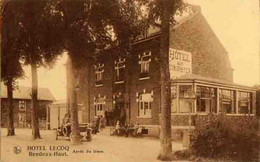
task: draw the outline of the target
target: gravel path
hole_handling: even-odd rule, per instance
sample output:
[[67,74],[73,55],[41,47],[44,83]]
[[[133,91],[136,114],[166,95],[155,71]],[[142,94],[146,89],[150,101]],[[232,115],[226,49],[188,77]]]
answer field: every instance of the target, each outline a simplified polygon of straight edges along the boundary
[[[92,141],[90,142],[83,141],[82,145],[76,146],[71,145],[69,140],[65,138],[61,138],[56,141],[54,137],[54,131],[46,130],[41,130],[42,139],[38,139],[33,141],[31,139],[31,129],[16,129],[16,136],[10,137],[6,137],[6,129],[2,128],[1,131],[2,136],[1,139],[1,161],[4,162],[146,162],[150,162],[157,161],[156,159],[160,149],[160,143],[157,138],[147,137],[137,138],[131,137],[125,138],[127,137],[109,136],[109,129],[104,129],[100,134],[94,135]],[[173,151],[183,149],[182,144],[180,143],[173,142]],[[22,149],[21,153],[15,154],[13,150],[17,145]],[[38,150],[28,150],[28,146],[31,149],[38,149]],[[40,150],[45,148],[47,150]],[[64,149],[69,149],[68,151]]]

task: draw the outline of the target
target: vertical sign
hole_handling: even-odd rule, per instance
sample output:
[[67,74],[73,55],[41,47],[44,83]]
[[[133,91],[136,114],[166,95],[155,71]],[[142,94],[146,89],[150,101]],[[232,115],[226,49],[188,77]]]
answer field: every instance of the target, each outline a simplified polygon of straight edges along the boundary
[[191,74],[192,72],[192,54],[189,52],[173,49],[170,48],[169,51],[169,63],[170,75],[171,79],[175,79],[183,75],[187,74]]

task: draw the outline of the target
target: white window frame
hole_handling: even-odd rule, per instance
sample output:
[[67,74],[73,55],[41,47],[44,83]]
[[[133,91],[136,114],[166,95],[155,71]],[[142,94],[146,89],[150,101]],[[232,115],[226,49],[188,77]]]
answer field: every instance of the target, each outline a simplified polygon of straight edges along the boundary
[[[237,91],[238,101],[237,110],[237,114],[244,115],[242,114],[254,114],[254,111],[252,110],[252,113],[250,113],[250,109],[254,109],[253,108],[252,105],[253,96],[251,92],[243,91]],[[242,96],[241,98],[240,94],[242,93],[247,93],[247,98],[249,99],[245,100],[242,100],[242,101],[247,103],[248,106],[247,107],[248,111],[247,109],[248,113],[239,113],[239,109]]]
[[[24,100],[19,100],[19,111],[26,111],[26,101]],[[24,108],[21,107],[24,106]]]
[[120,59],[117,61],[115,61],[115,67],[116,75],[116,79],[115,83],[117,84],[122,83],[124,83],[124,80],[120,80],[120,75],[124,75],[122,74],[120,74],[120,69],[124,69],[125,67],[125,59],[118,58]]
[[[105,108],[104,110],[105,106],[105,102],[106,96],[102,97],[100,95],[96,98],[95,96],[94,99],[94,104],[95,112],[95,116],[100,116],[101,114],[104,118],[105,112]],[[101,100],[103,101],[100,101]]]
[[152,92],[150,93],[146,93],[138,94],[137,92],[138,99],[137,97],[138,113],[138,118],[151,118],[152,116],[152,106],[153,98],[153,94]]
[[[235,114],[237,113],[236,98],[236,91],[231,89],[229,89],[219,88],[219,94],[218,92],[219,98],[219,110],[220,108],[221,106],[222,110],[221,110],[223,113],[223,102],[230,103],[231,105],[231,110],[232,108],[231,112],[233,109],[233,112],[229,113],[226,114]],[[223,98],[223,92],[225,91],[230,91],[230,97],[232,98],[228,99],[229,98]],[[221,111],[217,112],[219,113]]]
[[95,70],[96,80],[96,86],[98,86],[103,85],[104,73],[104,64],[100,64],[99,62],[98,66],[95,66]]
[[[208,110],[202,111],[198,111],[199,107],[197,106],[198,104],[198,99],[208,101],[210,101],[210,104],[212,104],[213,99],[215,99],[216,101],[215,106],[219,106],[217,104],[218,101],[217,100],[218,99],[217,94],[218,96],[217,92],[217,88],[215,87],[210,86],[206,85],[197,85],[196,88],[196,95],[199,95],[198,94],[198,87],[210,88],[210,90],[214,89],[213,90],[214,95],[210,94],[210,97],[202,97],[200,98],[197,96],[196,97],[197,102],[195,103],[197,104],[196,107],[196,113],[199,114],[206,114],[213,113],[217,114],[218,113],[218,107],[215,108],[217,108],[216,110],[217,112],[212,112],[212,110],[206,111]],[[213,105],[209,105],[211,106]]]
[[[191,113],[194,114],[195,110],[194,111],[194,106],[195,98],[192,104],[188,106],[191,106],[191,112],[187,111],[187,112],[182,111],[181,107],[181,103],[179,102],[183,101],[188,102],[188,97],[191,97],[187,95],[188,90],[187,88],[184,92],[184,96],[181,96],[181,91],[180,93],[181,87],[182,86],[189,86],[193,92],[194,88],[193,84],[178,84],[178,88],[176,86],[176,91],[178,90],[178,97],[177,102],[178,100],[177,105],[178,103],[177,110],[178,113],[183,114]],[[175,113],[176,113],[176,112],[172,112]]]
[[[148,76],[141,76],[139,80],[149,79],[150,68],[151,56],[151,51],[147,52],[144,52],[142,56],[139,55],[139,60],[140,58],[139,62],[140,66],[140,75],[147,73]],[[149,59],[144,59],[147,58]]]
[[24,124],[26,121],[26,114],[24,113],[18,113],[18,120],[20,124]]

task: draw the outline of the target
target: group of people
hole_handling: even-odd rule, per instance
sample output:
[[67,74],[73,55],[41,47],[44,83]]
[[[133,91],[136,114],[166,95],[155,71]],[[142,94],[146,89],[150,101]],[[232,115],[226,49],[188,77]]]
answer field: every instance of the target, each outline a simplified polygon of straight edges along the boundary
[[91,127],[93,131],[92,133],[95,134],[100,132],[100,129],[101,131],[104,127],[105,128],[107,122],[106,118],[104,118],[101,114],[100,116],[96,116],[98,117],[96,118],[92,121]]
[[106,123],[107,126],[114,126],[118,120],[119,121],[121,122],[119,123],[125,123],[126,118],[126,114],[125,109],[114,108],[116,109],[112,109],[112,111],[105,111],[105,115]]
[[121,135],[125,135],[127,138],[129,134],[133,135],[134,136],[138,136],[142,135],[142,128],[138,122],[134,123],[136,124],[129,123],[131,124],[124,123],[120,123],[120,121],[117,121],[116,125],[115,126],[115,130],[114,128],[113,134]]

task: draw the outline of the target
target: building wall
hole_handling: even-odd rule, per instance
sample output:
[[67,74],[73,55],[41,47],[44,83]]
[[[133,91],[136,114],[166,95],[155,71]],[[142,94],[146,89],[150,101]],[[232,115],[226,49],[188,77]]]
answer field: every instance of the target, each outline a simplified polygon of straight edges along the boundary
[[[115,53],[108,53],[96,62],[92,61],[89,67],[87,67],[82,68],[81,73],[80,89],[78,94],[79,102],[83,104],[83,122],[89,122],[93,120],[95,112],[94,111],[94,97],[102,96],[106,96],[105,111],[111,111],[115,106],[113,102],[113,95],[119,94],[119,92],[125,97],[126,101],[125,105],[127,114],[127,121],[131,120],[131,122],[137,122],[148,125],[155,125],[159,123],[160,103],[160,70],[159,54],[160,50],[160,36],[154,36],[154,38],[138,42],[133,44],[132,49],[131,58],[126,59],[126,67],[129,72],[129,76],[125,75],[125,82],[121,84],[115,84],[115,75],[114,62],[117,58]],[[170,48],[186,51],[192,53],[192,70],[194,74],[231,81],[233,80],[233,73],[227,52],[217,38],[201,13],[198,13],[192,18],[188,20],[176,28],[171,29]],[[145,91],[149,92],[153,91],[152,118],[140,118],[137,116],[138,108],[136,93]],[[152,51],[150,66],[150,78],[146,80],[139,80],[140,74],[139,54],[150,50]],[[104,82],[103,86],[97,87],[95,85],[95,75],[94,64],[99,63],[104,63],[105,68],[104,75]],[[90,69],[90,76],[88,76],[88,68]],[[87,84],[89,80],[91,84]]]
[[[159,52],[159,47],[160,39],[159,37],[154,39],[134,45],[133,48],[134,49],[132,54],[133,58],[131,61],[129,68],[130,74],[130,97],[131,103],[130,101],[131,107],[131,118],[132,122],[138,122],[144,124],[158,124],[159,120],[158,115],[160,112],[160,84],[159,86],[160,75]],[[149,93],[153,90],[153,94],[152,111],[152,118],[140,118],[136,115],[138,115],[138,102],[135,100],[137,99],[136,94],[144,91],[145,88],[145,91]],[[138,55],[140,55],[145,51],[151,51],[151,57],[149,79],[145,80],[139,80],[140,76],[140,65],[138,62],[139,60]]]
[[[14,123],[15,127],[29,127],[31,123],[31,100],[24,100],[26,103],[26,111],[23,111],[19,110],[19,99],[14,99],[13,102]],[[1,126],[3,127],[7,127],[8,115],[8,100],[2,98],[1,101]],[[46,120],[46,107],[52,103],[51,101],[39,101],[39,108],[40,106],[39,113],[39,119],[44,121],[42,122],[45,123],[44,120]],[[25,113],[26,115],[26,121],[22,123],[19,123],[19,113]]]
[[192,70],[193,74],[196,74],[208,77],[216,78],[231,81],[233,81],[233,71],[230,62],[228,54],[224,47],[218,39],[209,25],[206,20],[200,12],[198,13],[178,27],[171,30],[170,43],[170,47],[175,49],[182,50],[189,52],[191,52],[192,56]]
[[260,116],[260,88],[256,93],[256,112],[257,116]]

